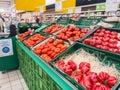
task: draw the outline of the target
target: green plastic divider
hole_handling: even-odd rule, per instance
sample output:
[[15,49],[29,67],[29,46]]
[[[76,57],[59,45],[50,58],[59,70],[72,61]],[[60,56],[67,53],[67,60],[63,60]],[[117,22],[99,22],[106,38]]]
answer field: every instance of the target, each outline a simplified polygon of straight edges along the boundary
[[[17,49],[19,53],[18,54],[20,65],[20,70],[24,78],[25,79],[28,86],[30,90],[77,90],[74,86],[67,81],[65,80],[58,74],[45,62],[37,56],[31,51],[27,48],[21,43],[19,41],[15,42],[17,43]],[[33,89],[33,87],[32,83],[35,83],[31,80],[34,80],[36,84],[37,83],[34,88],[36,89]],[[37,86],[39,82],[40,82],[39,86]],[[24,58],[21,58],[23,57],[24,54]],[[22,57],[20,56],[22,55]]]

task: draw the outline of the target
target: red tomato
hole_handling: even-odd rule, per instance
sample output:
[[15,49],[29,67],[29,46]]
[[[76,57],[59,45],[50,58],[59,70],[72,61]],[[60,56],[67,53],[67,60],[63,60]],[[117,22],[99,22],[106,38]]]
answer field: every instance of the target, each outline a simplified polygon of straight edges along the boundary
[[101,80],[103,84],[106,83],[106,79],[107,81],[109,77],[110,77],[108,73],[104,72],[100,72],[99,75],[99,79]]
[[111,34],[114,35],[118,35],[118,33],[114,31],[112,31]]
[[111,76],[110,76],[107,81],[108,81],[108,85],[111,87],[115,85],[118,81],[116,78],[117,77]]
[[90,43],[90,39],[88,38],[86,38],[83,42],[87,44],[89,44]]
[[72,69],[72,70],[76,70],[77,66],[74,61],[73,63],[73,60],[70,60],[66,63],[69,65],[71,65]]
[[104,42],[108,42],[110,38],[108,37],[104,37],[103,40]]
[[102,43],[102,41],[100,40],[96,40],[96,44],[99,45],[103,44]]
[[88,74],[87,72],[87,76],[89,76],[92,82],[92,83],[96,83],[99,82],[99,78],[97,74],[98,73],[93,72],[89,72]]
[[107,34],[111,34],[111,32],[110,31],[106,31],[103,33]]
[[80,68],[82,72],[85,73],[89,72],[90,70],[90,64],[86,62],[81,62],[79,65],[79,70]]
[[87,76],[83,78],[83,83],[84,87],[88,90],[91,90],[92,89],[92,85],[90,77]]
[[103,37],[104,35],[104,33],[99,33],[98,35],[99,37]]
[[109,90],[111,89],[103,84],[97,83],[93,85],[92,90]]

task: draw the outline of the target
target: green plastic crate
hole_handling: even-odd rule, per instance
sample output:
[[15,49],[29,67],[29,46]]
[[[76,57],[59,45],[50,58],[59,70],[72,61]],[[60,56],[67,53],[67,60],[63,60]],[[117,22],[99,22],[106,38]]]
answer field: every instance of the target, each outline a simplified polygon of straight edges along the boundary
[[59,18],[56,22],[58,24],[65,25],[69,24],[70,20],[69,18],[61,18],[63,17]]
[[101,21],[101,18],[80,18],[79,21],[76,21],[76,25],[78,25],[84,27],[90,27],[90,25],[95,25]]
[[[77,43],[75,43],[61,54],[51,61],[50,64],[53,68],[54,69],[58,72],[68,80],[74,84],[79,90],[85,90],[85,88],[78,83],[68,75],[56,67],[55,64],[56,61],[60,60],[61,57],[69,54],[69,55],[73,53],[77,50],[81,48],[85,50],[87,52],[91,54],[94,54],[100,61],[101,62],[102,62],[107,65],[109,61],[110,64],[111,62],[111,65],[114,63],[116,67],[116,69],[120,71],[120,67],[119,69],[120,65],[120,61],[112,57],[107,57],[106,54],[103,53],[95,50],[87,47],[83,44],[79,43],[75,42]],[[119,82],[113,87],[113,88],[117,88]],[[102,60],[106,59],[105,60],[105,61]],[[115,89],[111,89],[113,90]]]
[[[49,37],[49,34],[47,33],[41,32],[37,33],[39,32],[35,33],[31,35],[30,35],[23,40],[22,43],[27,47],[30,49],[39,43],[43,41]],[[31,47],[25,44],[24,41],[35,35],[35,34],[39,34],[46,37],[45,38],[45,39],[42,40],[38,42],[32,46]]]
[[74,20],[70,19],[69,22],[69,24],[75,24],[77,22]]
[[[86,47],[96,50],[100,52],[102,52],[109,56],[112,56],[116,58],[117,59],[119,59],[120,58],[120,54],[118,53],[112,52],[107,50],[101,49],[98,48],[90,45],[84,44]],[[111,31],[115,31],[119,33],[120,33],[120,30],[112,29],[110,29],[106,28],[108,29],[104,28],[107,30]],[[93,33],[87,36],[87,37],[91,37],[94,33],[93,31]],[[99,29],[101,30],[101,26]],[[82,40],[83,41],[85,38]],[[81,42],[81,41],[80,40],[80,42]]]

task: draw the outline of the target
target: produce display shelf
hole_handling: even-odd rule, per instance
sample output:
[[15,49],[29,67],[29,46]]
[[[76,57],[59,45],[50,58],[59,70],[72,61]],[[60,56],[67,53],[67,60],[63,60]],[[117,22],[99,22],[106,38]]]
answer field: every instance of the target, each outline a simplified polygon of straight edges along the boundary
[[31,51],[27,48],[21,43],[18,41],[16,41],[17,47],[18,57],[20,66],[20,70],[27,84],[29,89],[32,90],[77,90],[74,85],[73,85],[69,82],[67,80],[63,79],[63,77],[57,73],[46,63],[38,57]]

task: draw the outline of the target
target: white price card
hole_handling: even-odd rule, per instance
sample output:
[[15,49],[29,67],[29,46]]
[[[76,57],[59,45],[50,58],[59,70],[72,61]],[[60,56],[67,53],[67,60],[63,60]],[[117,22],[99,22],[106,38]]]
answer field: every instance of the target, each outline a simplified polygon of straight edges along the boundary
[[106,11],[117,11],[117,9],[118,3],[115,3],[115,0],[107,0],[106,3]]
[[0,57],[8,56],[13,55],[13,51],[12,40],[10,39],[4,39],[0,40]]
[[55,5],[55,11],[62,10],[62,2],[56,2]]
[[43,13],[44,11],[44,7],[42,5],[40,8],[40,13]]
[[76,7],[76,12],[74,13],[81,13],[81,7]]
[[73,13],[73,8],[69,8],[68,11],[68,13]]

